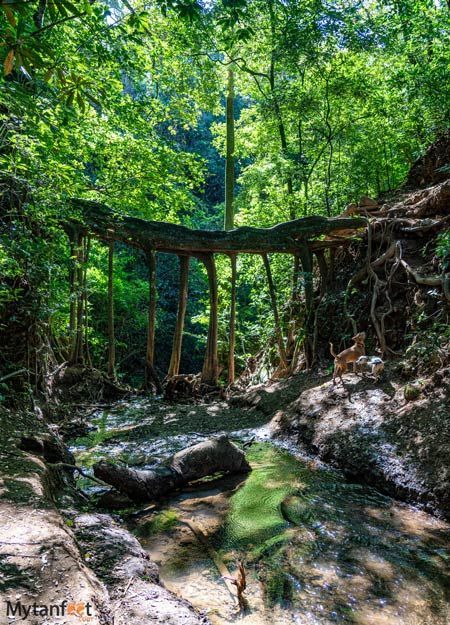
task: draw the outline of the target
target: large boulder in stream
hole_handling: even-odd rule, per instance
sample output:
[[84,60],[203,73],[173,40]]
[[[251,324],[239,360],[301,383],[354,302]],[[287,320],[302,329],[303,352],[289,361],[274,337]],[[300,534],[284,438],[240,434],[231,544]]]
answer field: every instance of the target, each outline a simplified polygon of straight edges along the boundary
[[244,453],[224,435],[217,438],[212,438],[185,449],[174,455],[171,462],[171,467],[188,482],[197,479],[219,472],[240,473],[250,472],[251,468],[247,461]]
[[245,473],[251,470],[244,453],[224,435],[219,437],[210,439],[181,451],[174,455],[170,462],[170,466],[158,468],[151,470],[138,470],[116,465],[110,462],[102,461],[94,465],[94,472],[95,476],[114,487],[120,492],[126,495],[136,502],[143,502],[160,498],[191,481],[220,472],[229,473]]

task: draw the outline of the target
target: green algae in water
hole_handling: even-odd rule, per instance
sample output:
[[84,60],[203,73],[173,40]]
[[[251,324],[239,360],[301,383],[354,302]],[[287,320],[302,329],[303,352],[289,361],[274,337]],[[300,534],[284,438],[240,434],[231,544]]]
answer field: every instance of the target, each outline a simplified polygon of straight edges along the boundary
[[267,443],[261,443],[252,446],[247,454],[247,458],[253,467],[244,484],[231,498],[231,505],[227,520],[219,536],[218,548],[225,550],[234,549],[248,551],[254,549],[256,556],[275,537],[279,538],[289,526],[289,522],[283,517],[281,509],[282,503],[287,496],[297,493],[307,486],[308,472],[304,465],[288,453],[280,450]]
[[144,538],[170,530],[175,525],[178,523],[179,519],[178,513],[173,510],[167,510],[157,513],[148,521],[139,525],[134,533],[140,538]]
[[[246,456],[253,469],[240,489],[232,496],[229,514],[217,541],[217,548],[223,551],[233,550],[245,556],[247,563],[252,561],[258,564],[259,569],[258,576],[263,585],[265,602],[270,606],[275,604],[288,605],[292,602],[294,578],[289,563],[288,553],[292,539],[291,524],[283,515],[283,502],[288,498],[308,490],[311,474],[305,465],[287,452],[281,450],[268,443],[261,443],[252,446]],[[299,546],[299,552],[307,552],[310,545]]]
[[[229,491],[229,511],[223,521],[223,508],[216,510],[223,526],[208,533],[209,539],[233,572],[237,559],[243,558],[248,575],[248,598],[250,602],[261,590],[266,609],[276,605],[289,608],[293,613],[326,622],[354,623],[360,614],[384,612],[385,622],[407,622],[398,614],[410,608],[416,616],[416,596],[424,603],[420,610],[429,614],[431,608],[437,616],[432,625],[443,625],[445,593],[444,571],[448,562],[432,523],[425,530],[408,528],[417,512],[399,509],[391,499],[368,487],[346,482],[334,471],[312,470],[308,465],[269,443],[252,445],[246,454],[253,468],[237,491]],[[176,500],[166,512],[172,512],[172,520],[156,515],[140,531],[143,538],[165,534],[170,555],[163,565],[164,574],[185,597],[202,595],[200,606],[209,587],[214,592],[220,581],[202,546],[195,543],[172,546],[170,527],[174,530],[174,540],[178,539],[176,511],[184,517],[184,507]],[[165,454],[191,443],[191,437],[170,440],[170,435],[189,429],[189,434],[198,430],[199,419],[181,418],[176,422],[165,423],[165,414],[156,414],[154,422],[129,430],[109,430],[106,438],[115,437],[114,455],[107,444],[101,450],[101,441],[93,434],[89,443],[100,444],[93,454],[101,451],[117,460],[117,451],[125,441],[130,442],[120,454],[122,459],[132,446],[134,454],[144,453],[140,441],[142,433],[147,436],[146,443],[155,436],[155,428]],[[110,426],[125,425],[114,414]],[[208,415],[208,428],[214,427],[214,416]],[[137,462],[134,456],[127,459],[133,464]],[[209,583],[205,570],[212,572]],[[159,454],[159,447],[150,452]]]
[[97,429],[83,436],[78,437],[70,443],[76,447],[82,446],[90,449],[102,443],[108,439],[113,437],[115,433],[115,429],[108,429],[108,414],[105,410],[101,416],[93,420],[93,422]]

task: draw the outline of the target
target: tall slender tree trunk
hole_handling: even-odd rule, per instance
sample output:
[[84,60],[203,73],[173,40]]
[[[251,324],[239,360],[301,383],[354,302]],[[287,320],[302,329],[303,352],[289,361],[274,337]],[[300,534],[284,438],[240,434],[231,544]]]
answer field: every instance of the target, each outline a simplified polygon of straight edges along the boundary
[[154,250],[149,250],[146,255],[149,272],[148,276],[149,284],[148,322],[147,336],[146,355],[145,384],[145,388],[150,388],[153,383],[158,393],[162,395],[163,389],[161,383],[154,367],[154,352],[155,338],[156,316],[157,293],[156,276],[156,254]]
[[313,342],[312,331],[312,325],[314,320],[313,307],[314,303],[313,280],[312,276],[313,266],[313,262],[312,253],[306,244],[299,247],[299,255],[301,262],[304,276],[305,300],[306,313],[305,324],[305,353],[308,369],[311,365],[312,361]]
[[[268,4],[272,42],[272,47],[269,74],[269,82],[273,108],[277,121],[282,155],[287,159],[289,155],[287,136],[286,129],[276,87],[275,41],[276,37],[275,9],[273,0],[269,0]],[[289,215],[290,220],[296,219],[296,208],[294,200],[294,187],[292,174],[289,169],[286,176],[286,186]],[[299,272],[299,268],[298,257],[294,254],[292,276],[292,291],[291,298],[295,299],[297,295]]]
[[[227,91],[226,106],[226,157],[225,180],[225,212],[224,227],[227,231],[234,228],[234,198],[235,176],[235,160],[234,156],[235,144],[234,103],[234,73],[231,65],[228,69]],[[234,383],[235,375],[235,334],[236,312],[236,290],[237,258],[235,254],[230,255],[232,273],[231,280],[231,290],[230,313],[228,367],[228,380],[229,384]]]
[[333,143],[330,139],[329,148],[329,154],[328,158],[326,174],[325,179],[325,201],[326,205],[327,215],[329,218],[331,215],[331,201],[330,197],[331,179],[331,175],[333,155]]
[[209,324],[207,342],[204,362],[201,379],[204,383],[216,385],[218,380],[218,355],[217,351],[218,339],[218,292],[216,266],[214,256],[212,253],[198,255],[200,259],[206,267],[208,277],[210,310],[209,317]]
[[325,196],[326,208],[328,217],[332,216],[331,215],[330,189],[331,185],[331,175],[333,156],[334,149],[333,142],[333,129],[330,122],[331,108],[329,93],[329,77],[326,78],[326,116],[325,121],[327,129],[327,140],[329,152],[325,177]]
[[268,255],[265,252],[262,256],[266,272],[269,287],[272,309],[274,317],[275,330],[280,360],[280,364],[284,367],[287,367],[287,358],[282,334],[280,320],[278,310],[276,294],[271,271]]
[[175,375],[178,375],[179,371],[181,356],[182,340],[185,316],[188,297],[188,281],[190,256],[179,255],[180,270],[179,295],[177,317],[170,363],[168,373],[169,378]]
[[108,265],[108,376],[111,378],[115,378],[115,340],[114,317],[114,243],[114,239],[111,238],[109,242]]
[[234,105],[234,72],[231,66],[228,69],[226,107],[226,155],[225,178],[225,209],[224,226],[225,230],[230,230],[234,228],[234,198],[235,176],[235,159],[234,155],[235,147]]
[[[277,120],[282,154],[286,157],[288,156],[288,146],[286,130],[280,105],[276,88],[275,42],[276,36],[275,11],[274,0],[269,0],[268,4],[272,42],[272,47],[269,74],[269,80],[273,109]],[[293,201],[293,182],[292,175],[289,171],[286,178],[289,212],[289,219],[292,220],[296,218],[296,213]]]
[[237,270],[237,255],[235,254],[230,255],[231,267],[231,293],[230,316],[229,346],[228,367],[228,383],[233,385],[235,378],[235,339],[236,331],[235,333],[236,319],[236,292]]

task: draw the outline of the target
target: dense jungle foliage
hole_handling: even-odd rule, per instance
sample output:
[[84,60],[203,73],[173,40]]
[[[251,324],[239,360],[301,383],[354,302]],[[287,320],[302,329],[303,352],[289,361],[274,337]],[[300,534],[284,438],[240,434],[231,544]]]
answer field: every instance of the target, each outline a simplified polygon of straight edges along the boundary
[[[71,250],[60,224],[74,216],[69,198],[95,199],[123,213],[205,229],[223,228],[225,191],[226,96],[233,98],[235,126],[234,225],[267,226],[310,214],[337,215],[362,195],[376,196],[397,188],[422,150],[450,126],[450,4],[441,0],[217,0],[38,0],[25,2],[0,0],[0,183],[1,187],[0,286],[1,323],[11,332],[25,328],[46,337],[63,357],[67,346],[70,311],[69,281]],[[124,245],[115,244],[115,310],[118,375],[138,385],[144,368],[148,297],[148,269],[143,254]],[[274,334],[269,295],[261,257],[239,256],[238,269],[236,358],[240,370],[247,357],[270,343]],[[93,366],[105,368],[107,360],[108,247],[92,238],[86,273],[87,335]],[[208,300],[204,267],[193,260],[181,371],[198,371],[201,367],[208,323]],[[178,297],[178,262],[175,256],[160,255],[158,266],[158,300],[155,365],[164,376],[168,366]],[[228,257],[218,257],[220,323],[219,346],[226,355],[231,271]],[[293,260],[279,255],[270,259],[281,304],[290,298]],[[2,374],[14,369],[11,349],[0,356]],[[33,340],[25,349],[41,349]]]

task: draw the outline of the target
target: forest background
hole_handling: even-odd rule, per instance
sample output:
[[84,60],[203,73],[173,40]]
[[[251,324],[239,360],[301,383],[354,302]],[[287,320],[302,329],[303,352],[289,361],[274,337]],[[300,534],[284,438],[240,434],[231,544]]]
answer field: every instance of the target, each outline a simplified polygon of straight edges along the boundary
[[[0,82],[0,183],[10,202],[2,202],[0,238],[0,317],[3,328],[15,321],[29,332],[47,336],[62,359],[68,348],[71,303],[68,283],[74,256],[60,223],[75,216],[70,198],[94,199],[126,214],[204,229],[224,228],[226,125],[226,100],[234,102],[234,138],[233,225],[267,226],[307,215],[337,215],[362,195],[388,194],[402,183],[412,163],[435,138],[450,128],[450,3],[437,0],[337,0],[223,0],[219,2],[115,0],[45,0],[21,2],[0,1],[0,59],[4,69]],[[124,381],[139,385],[144,371],[148,300],[148,269],[143,254],[122,244],[116,244],[114,286],[117,373]],[[264,349],[276,351],[270,298],[261,257],[240,255],[238,261],[236,358],[238,371],[243,369],[247,357]],[[105,369],[108,357],[108,247],[92,238],[86,271],[87,337],[92,365]],[[195,372],[201,369],[208,325],[207,279],[202,264],[192,259],[181,372]],[[158,297],[155,364],[162,377],[168,369],[178,301],[178,264],[176,256],[160,254],[157,271]],[[218,256],[221,361],[226,364],[231,272],[229,258]],[[275,254],[270,261],[282,311],[285,334],[292,320],[287,310],[292,288],[292,258]],[[8,350],[2,350],[0,365],[6,375],[14,360]]]

